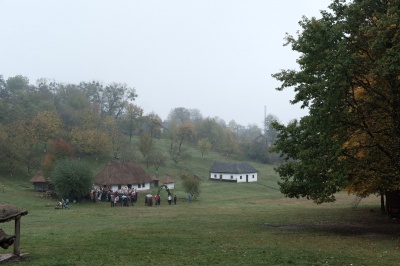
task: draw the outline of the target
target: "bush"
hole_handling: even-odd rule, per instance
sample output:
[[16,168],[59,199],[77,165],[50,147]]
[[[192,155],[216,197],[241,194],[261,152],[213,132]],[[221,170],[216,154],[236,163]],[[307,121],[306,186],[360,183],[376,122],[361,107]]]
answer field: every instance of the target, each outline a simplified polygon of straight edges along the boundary
[[82,196],[89,194],[92,187],[93,181],[93,175],[89,167],[85,164],[79,161],[71,159],[64,159],[57,162],[52,175],[55,188],[58,195],[63,198],[75,199],[80,200]]
[[184,189],[185,192],[191,194],[194,198],[194,196],[198,197],[200,194],[200,185],[201,181],[190,174],[186,172],[183,172],[181,175],[182,181],[182,185]]

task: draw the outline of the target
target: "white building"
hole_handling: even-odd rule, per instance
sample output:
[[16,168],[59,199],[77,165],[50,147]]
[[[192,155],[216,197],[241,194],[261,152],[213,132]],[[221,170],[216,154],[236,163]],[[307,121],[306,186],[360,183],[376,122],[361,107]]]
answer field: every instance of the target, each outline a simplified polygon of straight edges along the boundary
[[176,179],[167,174],[163,177],[165,178],[160,179],[160,182],[164,185],[168,187],[168,189],[174,189],[174,185],[176,181]]
[[110,187],[114,191],[127,188],[133,188],[139,191],[142,190],[150,190],[150,185],[153,180],[139,165],[129,162],[118,161],[114,161],[109,163],[95,176],[94,181],[94,185],[97,186]]
[[215,162],[210,170],[210,179],[213,180],[232,182],[240,183],[249,182],[256,182],[258,175],[258,170],[253,167],[247,163],[240,162],[238,163],[233,163]]

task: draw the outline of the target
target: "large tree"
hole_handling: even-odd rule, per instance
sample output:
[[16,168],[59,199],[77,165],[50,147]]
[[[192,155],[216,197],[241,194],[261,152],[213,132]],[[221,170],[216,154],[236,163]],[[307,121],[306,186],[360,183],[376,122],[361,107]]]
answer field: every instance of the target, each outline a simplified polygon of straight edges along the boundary
[[153,112],[151,112],[151,113],[143,117],[143,123],[141,131],[149,133],[152,137],[156,138],[160,137],[161,133],[162,125],[162,121],[160,117],[156,114]]
[[151,136],[151,135],[145,132],[146,133],[141,134],[140,138],[139,139],[138,148],[144,158],[154,149],[155,143],[154,139]]
[[350,191],[363,196],[385,190],[395,190],[400,188],[400,30],[400,0],[389,1],[363,0],[347,1],[335,0],[330,6],[331,12],[322,11],[322,19],[303,19],[300,24],[304,30],[296,37],[287,36],[287,43],[301,55],[298,60],[299,70],[284,70],[273,76],[282,82],[280,89],[295,87],[296,95],[292,103],[301,103],[303,108],[309,108],[309,114],[298,121],[294,121],[286,126],[275,123],[274,127],[278,130],[279,136],[275,150],[281,153],[286,162],[276,168],[282,179],[280,183],[281,191],[289,197],[307,197],[318,203],[333,201],[336,192],[346,187],[351,187]]
[[83,120],[83,118],[87,119],[89,113],[91,108],[91,104],[88,99],[85,95],[80,88],[75,85],[71,84],[65,85],[59,83],[56,87],[57,92],[54,97],[56,107],[58,114],[62,120],[64,128],[69,132],[74,126],[79,126],[87,121]]
[[129,142],[131,143],[134,132],[137,131],[140,125],[142,118],[143,113],[143,109],[138,106],[131,103],[127,103],[126,110],[122,117],[120,123],[123,129],[129,136]]
[[59,136],[62,124],[62,122],[57,112],[55,111],[44,111],[40,112],[33,118],[32,125],[33,128],[38,141],[41,141],[44,145],[44,150],[47,151],[47,145],[49,140],[57,138]]
[[39,163],[39,159],[42,154],[37,147],[37,138],[31,125],[30,121],[19,120],[4,126],[0,126],[0,167],[5,169],[12,175],[15,169],[19,166],[23,165],[27,167],[27,171],[30,172],[38,167]]
[[179,124],[169,128],[170,146],[169,152],[171,158],[176,165],[180,162],[189,159],[190,157],[187,146],[193,138],[194,134],[194,126],[189,122],[187,123]]
[[79,85],[80,89],[91,103],[95,110],[99,112],[103,116],[113,116],[116,118],[123,114],[128,103],[135,100],[136,96],[137,97],[135,89],[127,86],[127,84],[119,83],[115,82],[105,86],[101,83],[96,81],[90,82],[81,82]]
[[217,150],[221,148],[221,145],[224,133],[224,128],[217,122],[215,118],[210,118],[208,117],[204,119],[198,124],[196,124],[195,131],[197,134],[197,139],[207,139],[211,142],[212,146],[212,148]]
[[190,122],[191,120],[191,113],[189,109],[182,107],[178,107],[173,109],[172,109],[169,114],[167,120],[171,123],[181,124]]
[[212,145],[210,141],[208,139],[204,138],[199,140],[198,140],[196,148],[201,152],[202,157],[206,154],[208,154],[211,149]]
[[[39,109],[49,109],[49,105],[45,96],[41,93],[39,98],[39,93],[36,91],[34,86],[30,86],[28,78],[20,75],[16,75],[18,76],[8,78],[4,84],[1,80],[0,83],[0,95],[4,104],[6,108],[0,111],[4,111],[4,114],[0,115],[5,117],[5,122],[10,123],[17,120],[30,119],[36,114]],[[47,102],[46,104],[41,102]]]
[[126,106],[129,102],[134,100],[137,96],[134,88],[129,88],[126,84],[116,83],[115,82],[105,87],[100,92],[101,98],[101,107],[102,115],[109,116],[113,115],[117,119],[123,112]]

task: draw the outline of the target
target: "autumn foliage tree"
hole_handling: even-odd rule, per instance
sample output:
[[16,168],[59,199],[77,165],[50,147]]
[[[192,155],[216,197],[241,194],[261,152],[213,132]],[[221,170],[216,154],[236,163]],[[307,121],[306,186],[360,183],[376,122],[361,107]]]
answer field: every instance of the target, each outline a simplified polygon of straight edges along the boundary
[[287,42],[293,49],[301,54],[298,60],[299,70],[283,70],[273,76],[283,83],[278,90],[294,87],[297,94],[292,103],[301,103],[302,107],[310,109],[308,115],[285,126],[274,122],[274,127],[279,133],[275,151],[281,153],[285,162],[276,169],[281,177],[280,185],[282,193],[290,197],[306,197],[318,203],[335,201],[334,193],[346,188],[351,192],[363,196],[382,191],[398,190],[400,186],[400,16],[400,1],[385,1],[365,0],[345,1],[335,0],[330,6],[331,12],[323,11],[321,19],[303,19],[300,24],[304,30],[296,37],[287,36]]
[[68,143],[63,139],[60,139],[54,142],[53,142],[49,151],[45,156],[42,163],[42,168],[44,175],[46,178],[50,178],[53,170],[57,161],[64,159],[71,158],[74,156],[74,152],[70,144]]
[[1,164],[3,164],[5,168],[11,175],[14,171],[19,165],[23,165],[27,167],[27,172],[29,173],[40,165],[40,161],[36,160],[41,157],[39,157],[39,151],[36,145],[37,138],[31,125],[31,122],[27,120],[18,120],[11,123],[4,127],[0,127],[2,137],[0,140],[0,150],[2,155],[1,160],[2,158]]
[[51,111],[41,111],[33,118],[32,125],[35,131],[35,135],[37,136],[38,140],[44,144],[45,150],[47,150],[47,144],[49,140],[56,138],[59,136],[61,130],[62,122],[57,112],[55,110]]
[[144,159],[154,148],[155,144],[154,140],[151,136],[151,135],[145,132],[146,133],[141,134],[138,145],[138,148]]
[[197,144],[197,148],[201,153],[202,157],[210,151],[212,146],[210,141],[208,139],[204,138],[203,138],[199,140],[198,140]]

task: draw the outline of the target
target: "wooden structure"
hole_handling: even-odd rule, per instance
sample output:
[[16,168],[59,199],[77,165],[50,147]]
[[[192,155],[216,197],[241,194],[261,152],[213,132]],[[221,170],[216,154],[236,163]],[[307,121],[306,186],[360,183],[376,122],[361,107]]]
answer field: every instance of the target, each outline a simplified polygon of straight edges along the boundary
[[30,181],[33,183],[34,189],[35,191],[40,192],[47,192],[45,191],[49,190],[49,183],[44,176],[42,171],[39,171],[36,175],[32,177]]
[[0,262],[8,259],[14,256],[20,256],[19,241],[20,243],[20,227],[21,217],[28,214],[28,211],[19,208],[13,205],[9,204],[0,205],[0,223],[8,222],[14,220],[15,222],[15,226],[14,235],[7,235],[1,228],[0,239],[1,247],[7,249],[10,245],[14,244],[13,254],[11,255],[7,254],[0,257]]

